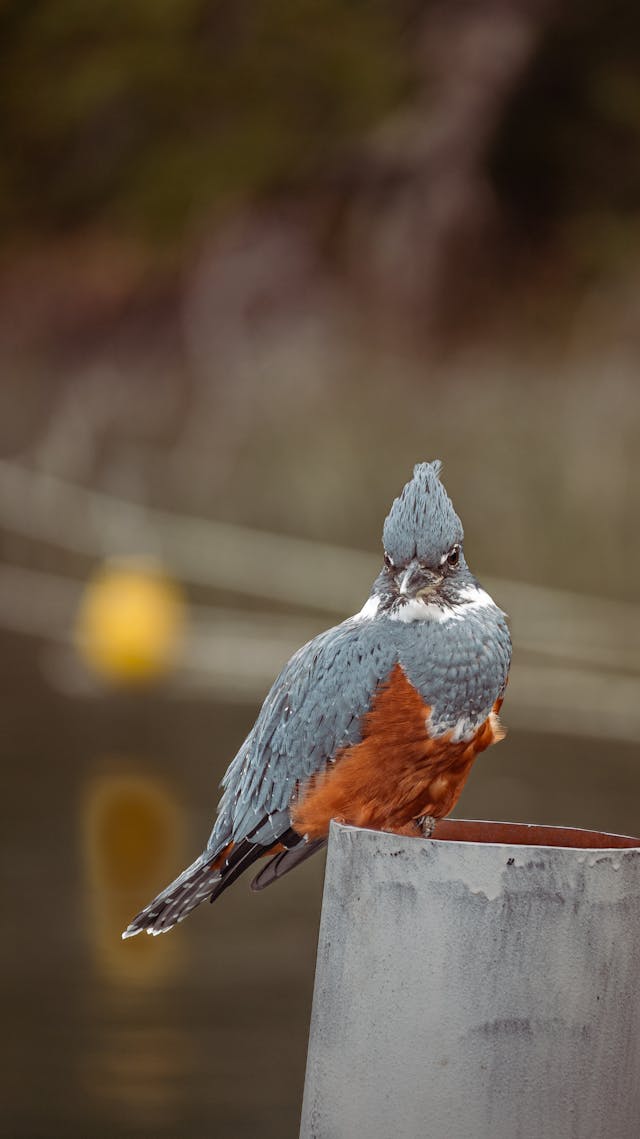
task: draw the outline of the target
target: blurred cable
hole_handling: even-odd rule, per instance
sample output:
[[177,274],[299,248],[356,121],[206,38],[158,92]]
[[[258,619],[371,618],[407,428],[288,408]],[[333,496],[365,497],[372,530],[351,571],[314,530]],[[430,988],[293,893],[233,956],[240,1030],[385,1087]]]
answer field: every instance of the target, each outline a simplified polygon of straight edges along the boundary
[[[0,461],[0,527],[19,535],[98,560],[131,554],[155,558],[175,580],[192,585],[338,616],[359,610],[380,567],[380,555],[220,522],[184,516],[122,500],[7,461]],[[521,650],[583,665],[640,672],[640,606],[481,575],[483,583],[510,616],[515,640]]]
[[[585,636],[583,646],[572,645],[578,655],[571,659],[567,644],[559,640],[551,654],[528,649],[515,633],[516,652],[508,690],[508,724],[529,730],[640,743],[639,671],[614,670],[596,662],[602,654],[588,655],[589,638]],[[191,606],[180,652],[166,692],[167,696],[208,698],[245,703],[260,703],[283,664],[301,644],[313,637],[326,624],[320,619],[209,606]],[[49,642],[44,664],[49,681],[56,687],[76,696],[96,694],[99,683],[83,668],[73,648],[75,622],[85,586],[73,580],[15,567],[0,566],[0,627]]]
[[380,561],[370,554],[229,524],[184,516],[130,502],[81,487],[13,463],[0,460],[0,526],[13,533],[95,559],[134,554],[148,556],[161,562],[174,578],[185,583],[333,613],[349,612],[360,605],[360,599]]

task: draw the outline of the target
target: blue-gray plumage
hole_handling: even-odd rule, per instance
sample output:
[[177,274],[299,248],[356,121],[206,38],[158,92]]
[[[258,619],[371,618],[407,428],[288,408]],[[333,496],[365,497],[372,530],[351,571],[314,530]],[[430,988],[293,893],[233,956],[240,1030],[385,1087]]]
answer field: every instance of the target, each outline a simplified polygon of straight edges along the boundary
[[[338,805],[343,819],[402,830],[429,833],[435,819],[451,810],[476,752],[500,737],[496,714],[505,690],[512,646],[503,614],[470,573],[462,552],[463,528],[439,479],[440,462],[417,464],[412,479],[394,502],[384,525],[385,563],[361,612],[315,638],[295,653],[271,687],[255,724],[226,773],[217,817],[205,851],[182,875],[135,918],[123,936],[167,930],[206,898],[214,899],[260,854],[275,854],[253,884],[260,889],[323,845],[331,811]],[[384,772],[388,768],[390,781],[412,789],[385,815]],[[389,799],[398,794],[390,784]]]
[[462,543],[463,537],[462,525],[439,478],[441,463],[437,460],[431,463],[424,463],[415,465],[413,479],[406,484],[400,496],[395,499],[383,526],[383,541],[384,547],[396,566],[406,565],[413,557],[437,565],[442,552],[447,550],[455,543]]

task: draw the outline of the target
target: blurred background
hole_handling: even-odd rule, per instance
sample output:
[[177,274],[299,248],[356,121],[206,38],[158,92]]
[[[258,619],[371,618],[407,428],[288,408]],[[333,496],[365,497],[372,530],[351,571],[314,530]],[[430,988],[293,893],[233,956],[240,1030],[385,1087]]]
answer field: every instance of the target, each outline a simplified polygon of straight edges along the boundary
[[640,559],[640,13],[621,0],[359,0],[130,0],[125,3],[7,0],[0,8],[0,591],[2,797],[0,839],[5,890],[2,1134],[13,1137],[297,1135],[322,883],[321,857],[262,895],[250,895],[244,882],[168,936],[120,942],[120,931],[137,909],[199,852],[207,837],[222,776],[280,666],[303,640],[361,606],[379,565],[381,522],[416,461],[437,457],[464,525],[469,564],[511,616],[516,655],[504,712],[509,739],[478,760],[457,814],[640,833],[640,611],[636,594]]

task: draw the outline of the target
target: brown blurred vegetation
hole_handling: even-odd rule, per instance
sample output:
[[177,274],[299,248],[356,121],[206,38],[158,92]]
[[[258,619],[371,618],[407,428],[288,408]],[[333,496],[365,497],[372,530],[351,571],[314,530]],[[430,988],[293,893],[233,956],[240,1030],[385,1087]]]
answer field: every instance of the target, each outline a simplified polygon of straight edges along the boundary
[[3,225],[46,233],[97,224],[116,225],[151,242],[176,240],[205,217],[258,194],[309,183],[346,143],[397,102],[410,80],[403,52],[415,5],[317,0],[222,3],[209,0],[166,0],[84,4],[55,0],[52,4],[8,3],[0,18],[0,34],[5,45],[1,214]]
[[[234,4],[205,0],[142,0],[84,5],[65,0],[42,4],[16,0],[4,4],[0,16],[2,99],[0,114],[0,227],[16,241],[107,229],[154,247],[175,244],[211,225],[241,204],[280,195],[319,198],[335,225],[336,199],[371,181],[380,196],[392,196],[417,170],[429,150],[441,159],[464,144],[467,164],[482,173],[502,219],[511,223],[510,238],[553,237],[593,269],[622,253],[614,233],[627,223],[637,224],[640,159],[639,16],[628,2],[552,3],[548,0],[493,0],[481,6],[468,2],[307,0],[241,0]],[[494,100],[486,131],[457,138],[454,105],[467,102],[471,85],[477,112]],[[450,127],[447,138],[434,139],[434,125]],[[438,113],[448,101],[449,120]]]
[[[176,509],[373,547],[388,494],[416,458],[443,455],[481,563],[493,573],[634,596],[640,537],[628,524],[640,496],[634,456],[640,443],[639,350],[640,19],[629,5],[541,0],[362,1],[138,0],[129,4],[21,3],[1,9],[0,228],[5,240],[0,262],[0,447],[3,453],[83,484]],[[500,535],[486,524],[486,502],[499,505]],[[606,559],[605,551],[624,543],[625,559]]]

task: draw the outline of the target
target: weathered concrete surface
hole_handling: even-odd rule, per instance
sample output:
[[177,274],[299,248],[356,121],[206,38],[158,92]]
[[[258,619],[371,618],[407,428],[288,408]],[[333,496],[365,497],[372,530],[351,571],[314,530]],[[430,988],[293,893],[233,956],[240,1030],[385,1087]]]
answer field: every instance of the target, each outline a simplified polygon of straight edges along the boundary
[[409,839],[332,824],[326,875],[301,1132],[302,1139],[636,1139],[640,1136],[640,849],[593,850]]

